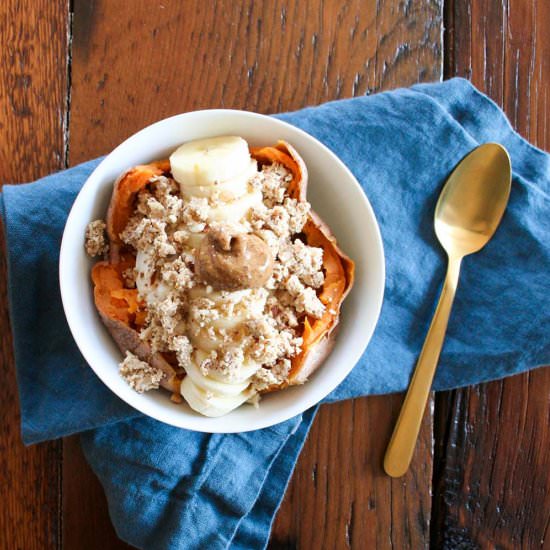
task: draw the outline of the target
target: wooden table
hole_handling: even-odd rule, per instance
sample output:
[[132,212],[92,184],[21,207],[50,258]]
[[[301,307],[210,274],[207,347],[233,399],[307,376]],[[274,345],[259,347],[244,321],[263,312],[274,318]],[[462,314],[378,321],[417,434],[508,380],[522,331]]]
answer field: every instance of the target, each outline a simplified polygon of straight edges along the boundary
[[[155,120],[183,111],[212,107],[247,109],[267,113],[458,75],[468,77],[502,106],[519,132],[544,149],[550,148],[550,2],[546,0],[300,0],[247,2],[195,0],[179,1],[95,0],[3,0],[0,9],[0,129],[2,137],[0,173],[4,182],[23,182],[107,152],[132,133]],[[550,428],[550,368],[508,379],[435,396],[426,416],[413,464],[406,478],[391,480],[382,473],[380,461],[403,396],[365,398],[324,407],[315,423],[274,526],[270,548],[368,548],[550,548]],[[20,442],[18,405],[4,281],[2,276],[0,418],[0,549],[124,549],[110,525],[102,489],[84,460],[75,437],[26,448]]]

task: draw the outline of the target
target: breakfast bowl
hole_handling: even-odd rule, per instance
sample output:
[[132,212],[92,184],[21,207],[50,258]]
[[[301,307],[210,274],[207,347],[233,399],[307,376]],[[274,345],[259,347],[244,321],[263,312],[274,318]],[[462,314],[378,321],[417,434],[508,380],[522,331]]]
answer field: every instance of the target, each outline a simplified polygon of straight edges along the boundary
[[[326,147],[306,132],[275,118],[245,111],[223,110],[207,110],[181,114],[158,122],[136,133],[112,151],[94,170],[81,189],[70,212],[63,235],[60,256],[60,286],[63,305],[70,330],[85,360],[104,384],[120,398],[143,414],[177,427],[211,433],[230,433],[260,429],[282,422],[299,414],[322,400],[341,383],[362,355],[374,331],[381,308],[384,286],[384,258],[381,237],[374,213],[360,185],[346,166]],[[258,406],[245,404],[222,416],[212,417],[199,414],[185,403],[175,404],[164,391],[135,392],[118,372],[123,355],[103,323],[96,307],[90,274],[94,263],[85,253],[84,237],[89,222],[106,217],[116,179],[131,167],[167,158],[182,144],[217,136],[241,136],[252,149],[282,142],[290,144],[304,161],[308,174],[307,200],[337,239],[338,245],[355,264],[354,284],[341,309],[333,348],[305,383],[263,395]]]

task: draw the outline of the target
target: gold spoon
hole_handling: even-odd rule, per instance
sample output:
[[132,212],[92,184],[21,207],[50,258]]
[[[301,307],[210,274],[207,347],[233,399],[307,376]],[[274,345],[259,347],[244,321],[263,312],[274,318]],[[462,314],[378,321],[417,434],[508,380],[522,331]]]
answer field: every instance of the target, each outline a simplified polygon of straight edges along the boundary
[[421,352],[384,459],[384,468],[387,474],[393,477],[399,477],[405,474],[411,461],[434,375],[444,339],[450,313],[458,282],[462,257],[479,251],[490,240],[499,224],[507,204],[511,186],[511,165],[509,156],[505,148],[495,143],[488,143],[478,147],[461,160],[450,175],[442,191],[436,206],[434,220],[435,233],[448,256],[448,267],[440,298]]

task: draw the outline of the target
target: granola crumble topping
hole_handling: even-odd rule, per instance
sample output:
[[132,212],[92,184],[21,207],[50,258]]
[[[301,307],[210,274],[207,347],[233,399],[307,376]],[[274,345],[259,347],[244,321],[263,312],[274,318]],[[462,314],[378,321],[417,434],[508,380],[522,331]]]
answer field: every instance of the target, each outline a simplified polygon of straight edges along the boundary
[[85,238],[85,249],[87,254],[91,257],[95,257],[103,255],[107,253],[109,248],[105,233],[106,225],[103,220],[96,220],[89,223],[86,229]]
[[119,366],[119,373],[134,390],[140,393],[154,389],[158,389],[163,376],[162,371],[154,368],[146,362],[141,360],[128,350],[124,359]]

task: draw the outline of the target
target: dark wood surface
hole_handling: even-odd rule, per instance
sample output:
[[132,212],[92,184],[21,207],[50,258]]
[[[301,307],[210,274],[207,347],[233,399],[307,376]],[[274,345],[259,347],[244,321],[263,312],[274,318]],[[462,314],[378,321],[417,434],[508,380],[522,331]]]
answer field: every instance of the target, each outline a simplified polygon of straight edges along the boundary
[[[67,40],[68,10],[61,2],[4,0],[0,5],[0,179],[1,183],[29,181],[65,166],[67,95]],[[6,291],[4,238],[0,236],[0,337],[0,528],[0,549],[56,549],[60,544],[61,506],[61,442],[54,442],[28,448],[23,447],[20,437],[20,422]]]
[[[505,108],[517,129],[541,147],[550,146],[550,44],[545,35],[550,22],[550,6],[547,0],[453,0],[369,1],[252,2],[100,1],[4,0],[0,7],[1,76],[0,81],[1,181],[22,182],[108,151],[134,131],[157,119],[191,109],[221,106],[267,112],[294,109],[335,98],[349,97],[457,74],[470,78]],[[405,478],[391,481],[381,471],[381,459],[401,402],[401,396],[365,398],[324,407],[316,420],[273,528],[271,548],[549,548],[550,370],[546,369],[498,382],[436,396],[426,414],[412,468]],[[25,448],[20,443],[18,407],[5,295],[5,280],[2,276],[1,293],[0,478],[0,548],[124,549],[109,521],[103,491],[81,455],[77,438]]]

